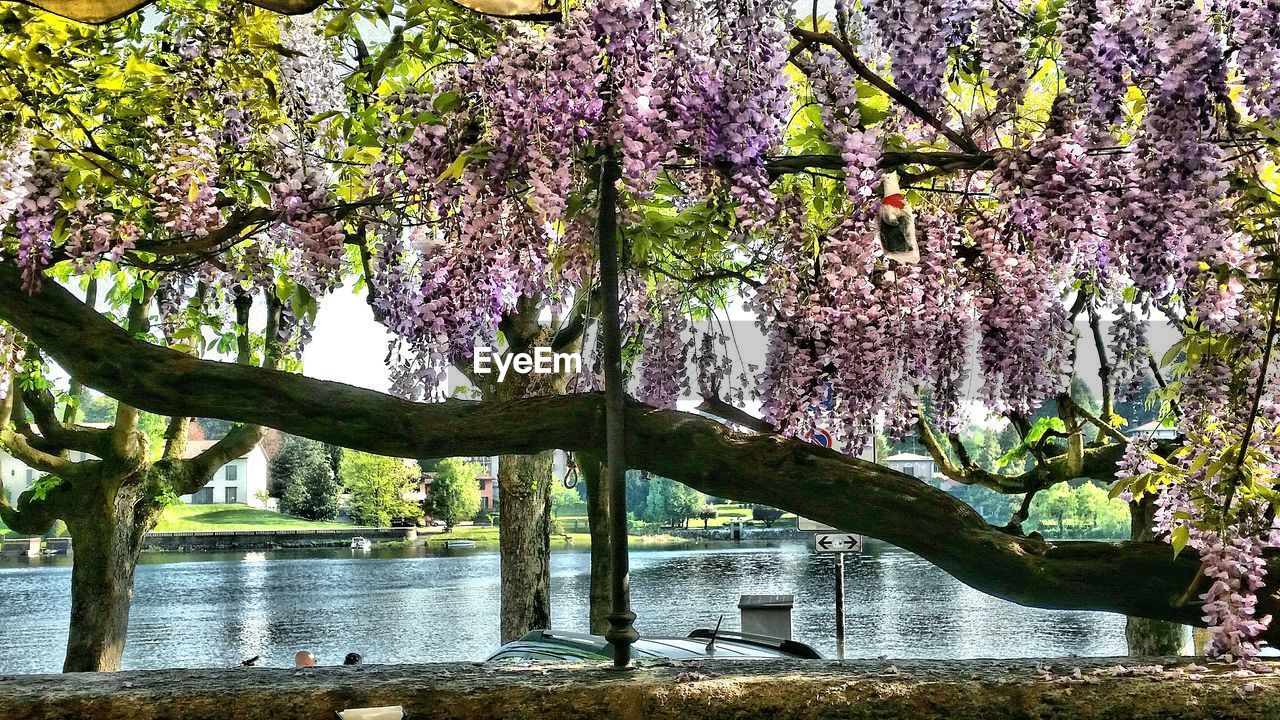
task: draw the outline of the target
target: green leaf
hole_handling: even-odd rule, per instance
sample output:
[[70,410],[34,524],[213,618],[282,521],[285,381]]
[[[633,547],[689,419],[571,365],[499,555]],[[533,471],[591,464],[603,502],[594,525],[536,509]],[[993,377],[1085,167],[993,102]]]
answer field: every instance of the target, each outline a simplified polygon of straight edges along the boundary
[[1170,538],[1170,542],[1174,550],[1174,556],[1177,557],[1186,545],[1189,539],[1189,529],[1187,525],[1183,524],[1175,528],[1171,534]]
[[461,94],[455,91],[447,91],[437,96],[433,102],[433,108],[437,113],[444,114],[452,111],[460,105],[461,101]]
[[1161,367],[1166,367],[1170,365],[1185,348],[1191,339],[1191,335],[1181,339],[1174,344],[1163,356],[1161,362]]
[[1130,480],[1122,480],[1115,483],[1108,493],[1109,499],[1116,499],[1130,486],[1131,482]]
[[42,501],[46,499],[50,493],[63,482],[61,477],[50,475],[44,475],[34,482],[30,491],[32,499],[36,501]]
[[460,177],[467,163],[467,153],[463,152],[440,173],[439,180],[443,180],[454,179]]

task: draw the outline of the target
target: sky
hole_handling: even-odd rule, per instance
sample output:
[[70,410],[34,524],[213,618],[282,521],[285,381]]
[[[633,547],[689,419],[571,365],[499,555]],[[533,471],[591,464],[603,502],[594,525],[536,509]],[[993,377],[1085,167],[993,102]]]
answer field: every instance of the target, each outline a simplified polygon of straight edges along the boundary
[[[389,369],[385,362],[390,335],[374,318],[363,293],[353,293],[349,285],[338,289],[322,300],[312,341],[305,350],[303,359],[305,375],[385,392],[389,390]],[[738,304],[729,315],[732,334],[735,339],[733,356],[740,354],[746,363],[760,363],[764,360],[765,341],[749,315]],[[1077,330],[1083,335],[1077,351],[1076,373],[1099,395],[1101,386],[1098,377],[1099,360],[1088,327],[1082,323]],[[1158,360],[1179,336],[1162,317],[1153,318],[1148,335]],[[975,408],[982,382],[981,375],[974,370],[966,381],[965,394]],[[680,402],[680,409],[690,410],[698,401],[692,397]],[[750,412],[758,412],[758,404],[752,402],[745,408]],[[1104,333],[1108,325],[1104,319]]]

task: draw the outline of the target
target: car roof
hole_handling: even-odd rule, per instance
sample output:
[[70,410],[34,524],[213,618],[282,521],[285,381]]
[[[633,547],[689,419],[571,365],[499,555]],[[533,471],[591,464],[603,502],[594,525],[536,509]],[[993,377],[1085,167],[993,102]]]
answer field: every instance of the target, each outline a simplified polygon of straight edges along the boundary
[[[702,629],[693,631],[688,637],[642,636],[632,646],[632,659],[667,659],[674,660],[715,658],[728,659],[748,659],[794,657],[818,659],[822,656],[808,646],[794,641],[722,631],[715,633],[716,638],[713,650],[709,653],[706,647],[714,631]],[[612,657],[611,647],[603,637],[584,633],[549,630],[534,630],[514,642],[506,644],[489,656],[489,660],[498,659],[501,655],[513,656],[520,654],[546,657],[533,659],[560,660],[606,660]]]

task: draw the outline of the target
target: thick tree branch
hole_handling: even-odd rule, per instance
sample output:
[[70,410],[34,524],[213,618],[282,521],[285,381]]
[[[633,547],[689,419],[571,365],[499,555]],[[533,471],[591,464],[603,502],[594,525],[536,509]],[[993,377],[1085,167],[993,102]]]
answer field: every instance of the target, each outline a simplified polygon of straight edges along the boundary
[[[53,447],[63,450],[78,450],[104,459],[112,456],[111,431],[99,428],[64,425],[57,417],[55,400],[48,390],[18,389],[21,399],[35,421],[42,438],[50,444],[46,451]],[[33,439],[28,438],[33,447],[38,447]],[[50,454],[62,454],[59,452],[50,452]]]
[[938,117],[891,83],[876,73],[859,58],[850,45],[831,32],[815,32],[799,27],[793,27],[790,34],[799,41],[806,41],[812,44],[825,44],[836,50],[856,74],[887,95],[960,148],[969,152],[976,153],[981,151],[973,140],[950,127]]
[[756,417],[722,399],[717,395],[704,392],[702,396],[702,402],[697,406],[697,410],[759,433],[774,433],[778,430],[765,420]]
[[1102,387],[1102,404],[1100,412],[1100,418],[1109,419],[1114,413],[1114,388],[1112,366],[1110,362],[1098,312],[1095,306],[1091,302],[1088,307],[1089,322],[1096,350],[1100,361],[1099,372],[1099,377]]
[[954,482],[969,485],[979,485],[1003,494],[1018,494],[1037,491],[1059,483],[1089,477],[1105,480],[1114,476],[1115,464],[1123,455],[1123,445],[1113,444],[1082,449],[1079,458],[1073,458],[1069,452],[1062,452],[1052,455],[1042,454],[1034,468],[1015,476],[990,471],[970,461],[958,465],[952,460],[938,437],[926,423],[919,421],[916,426],[921,441],[943,475]]
[[[885,151],[881,156],[878,164],[881,169],[889,170],[909,165],[923,165],[947,172],[959,170],[979,170],[994,167],[995,159],[993,154],[984,152],[915,151]],[[774,156],[766,159],[766,170],[773,177],[794,173],[815,170],[842,172],[845,164],[838,154],[803,154]],[[926,178],[922,175],[915,175],[903,172],[901,176],[904,183],[909,184]]]
[[36,470],[66,478],[78,475],[75,464],[63,457],[33,447],[25,436],[12,428],[10,421],[16,399],[19,393],[17,389],[18,380],[16,374],[9,380],[9,390],[0,401],[0,445],[15,459]]
[[[16,0],[22,3],[33,6],[76,21],[92,24],[104,24],[128,15],[150,4],[156,0]],[[324,0],[246,0],[251,4],[279,13],[291,15],[309,13],[324,4]]]
[[[967,584],[998,597],[1037,607],[1104,610],[1191,624],[1204,624],[1198,608],[1173,606],[1200,566],[1188,552],[1175,559],[1166,544],[1073,542],[1058,544],[1012,535],[991,526],[963,502],[912,477],[794,439],[738,433],[703,417],[630,403],[627,410],[627,450],[632,466],[683,482],[709,494],[780,507],[841,528],[879,538],[919,554]],[[89,309],[55,283],[47,283],[34,295],[26,295],[13,263],[0,263],[0,315],[86,384],[136,406],[164,415],[187,414],[261,424],[334,444],[397,457],[527,454],[554,448],[599,453],[604,446],[602,396],[593,394],[531,398],[505,402],[420,404],[347,385],[241,365],[201,360],[142,342]],[[1259,613],[1277,612],[1273,591],[1264,591]]]

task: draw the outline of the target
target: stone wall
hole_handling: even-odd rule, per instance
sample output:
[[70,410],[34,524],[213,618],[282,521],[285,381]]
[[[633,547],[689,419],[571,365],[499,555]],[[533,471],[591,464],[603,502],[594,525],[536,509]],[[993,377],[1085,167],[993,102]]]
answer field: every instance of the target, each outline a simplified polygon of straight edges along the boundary
[[148,533],[144,539],[144,550],[217,550],[242,549],[320,547],[347,547],[353,537],[360,536],[375,542],[415,540],[418,536],[416,528],[337,528],[329,529],[239,531],[157,532]]
[[649,667],[620,673],[605,668],[491,668],[474,664],[448,664],[287,669],[166,670],[59,676],[25,676],[0,678],[0,718],[15,720],[331,720],[340,708],[403,705],[410,719],[467,720],[836,720],[903,718],[913,720],[1157,720],[1245,720],[1280,717],[1280,677],[1271,672],[1246,677],[1232,676],[1232,668],[1204,671],[1185,660],[1164,662],[1124,659],[1021,661],[822,661],[706,662]]

